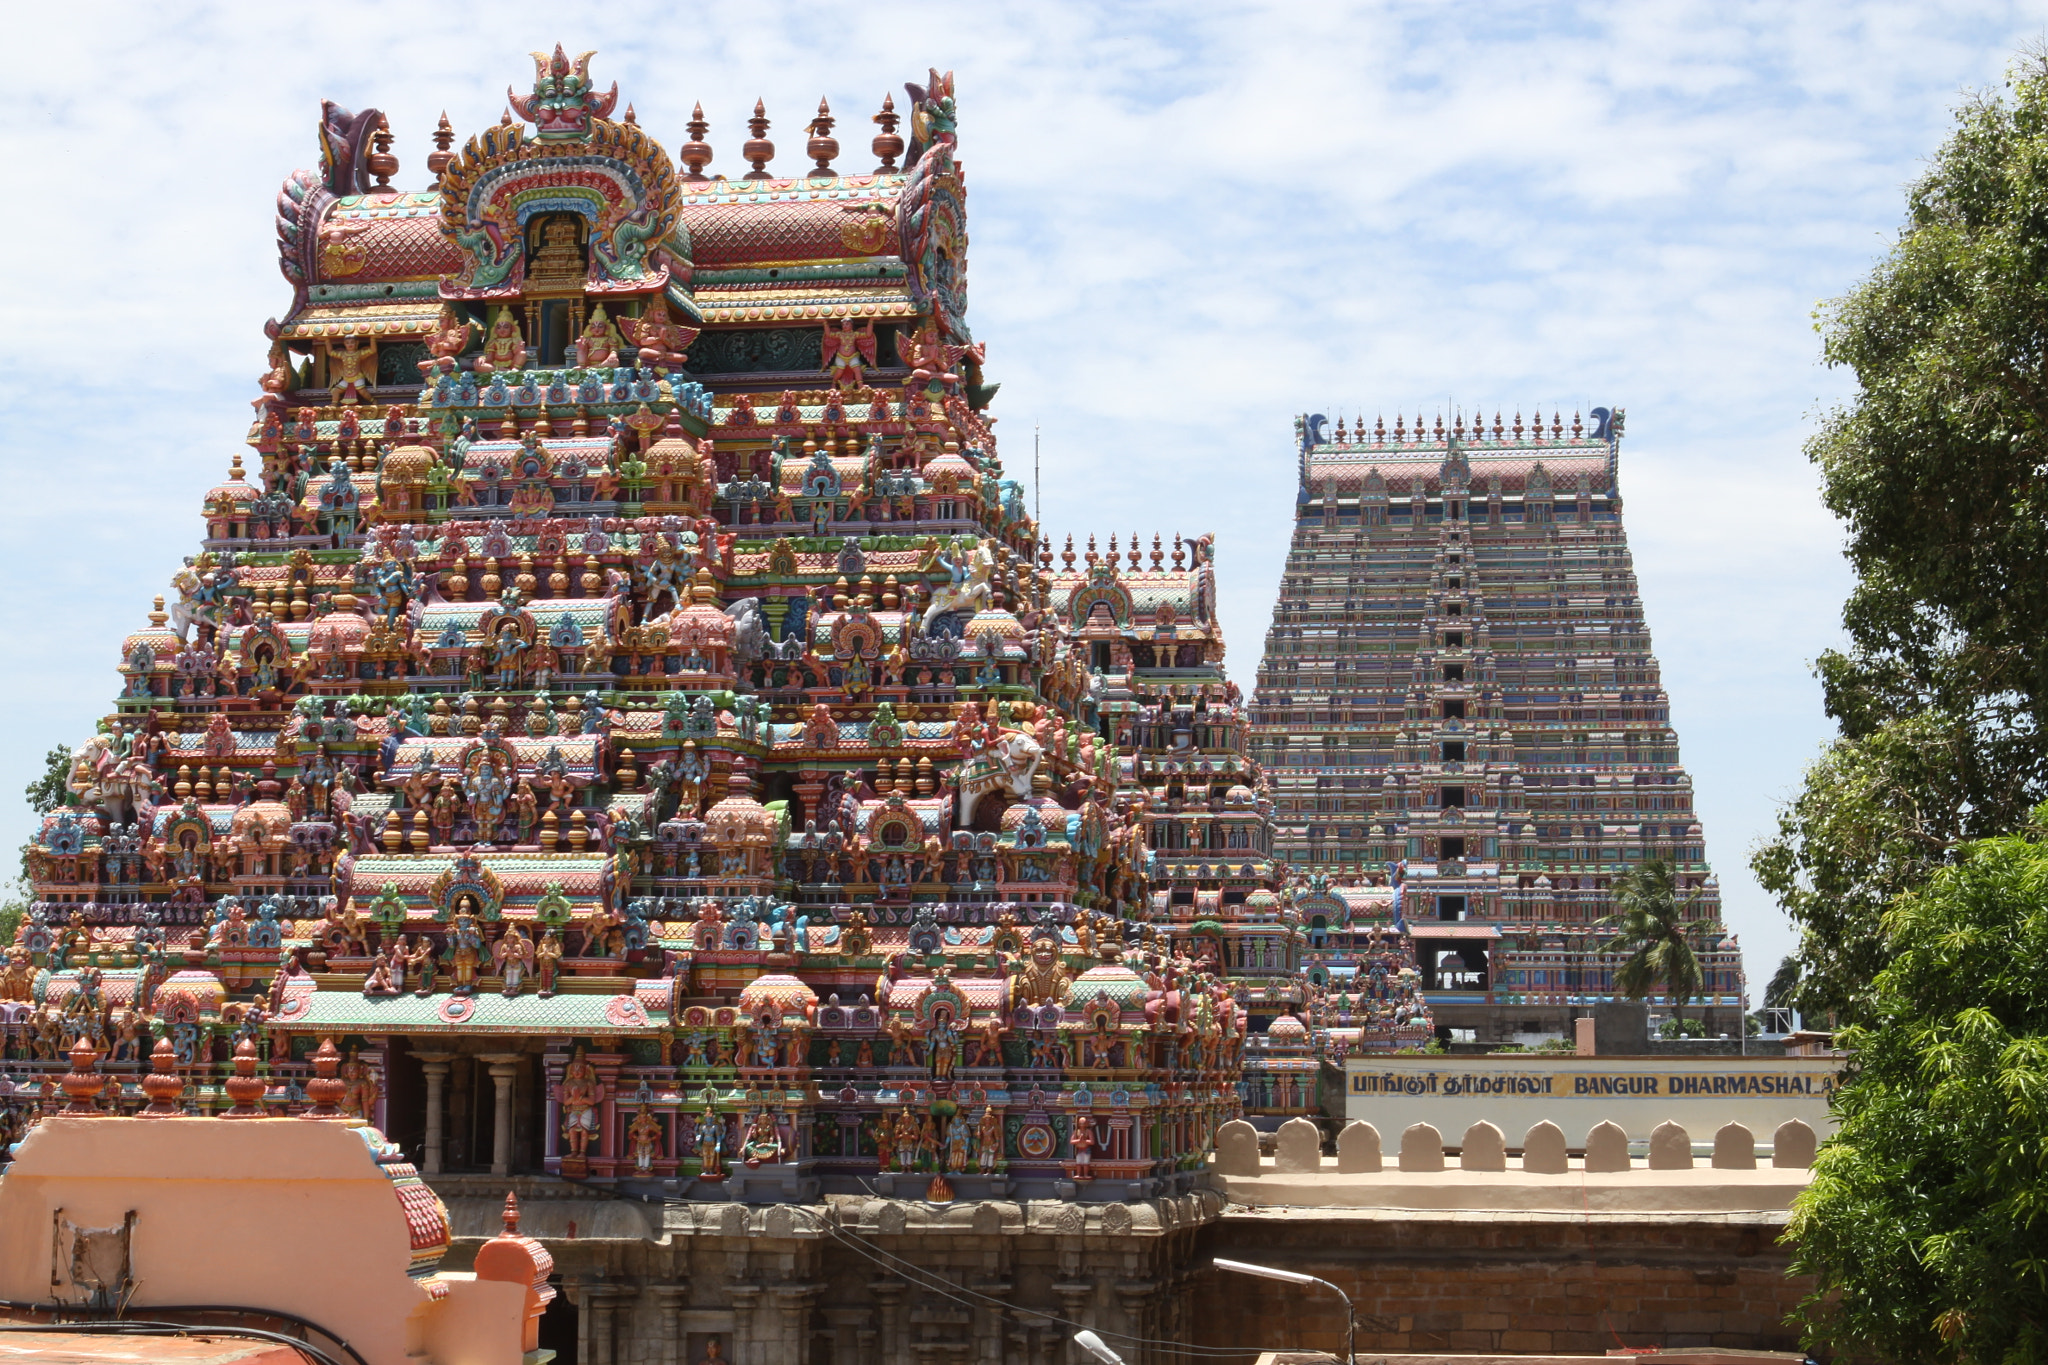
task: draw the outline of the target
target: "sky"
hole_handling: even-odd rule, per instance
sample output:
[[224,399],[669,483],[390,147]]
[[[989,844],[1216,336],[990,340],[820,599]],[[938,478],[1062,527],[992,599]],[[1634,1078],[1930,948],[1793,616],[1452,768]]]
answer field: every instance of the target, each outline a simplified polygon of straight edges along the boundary
[[1231,673],[1249,693],[1288,542],[1295,416],[1625,408],[1621,490],[1644,603],[1732,926],[1744,943],[1754,993],[1792,945],[1792,930],[1747,872],[1747,857],[1829,733],[1810,663],[1837,638],[1848,573],[1801,445],[1852,383],[1819,365],[1813,309],[1854,285],[1895,240],[1905,196],[1968,90],[1997,88],[2014,51],[2048,29],[2048,6],[1993,3],[1207,3],[672,6],[497,3],[15,7],[9,21],[20,62],[0,91],[0,159],[15,190],[0,223],[0,530],[6,546],[0,637],[14,641],[0,749],[0,822],[28,831],[21,791],[52,744],[76,744],[110,708],[120,644],[200,537],[199,501],[239,448],[266,348],[260,325],[290,301],[275,262],[272,202],[290,170],[315,165],[319,100],[388,113],[405,188],[424,186],[430,133],[444,108],[462,138],[499,119],[506,85],[531,85],[530,48],[598,49],[593,69],[672,151],[701,99],[719,172],[738,174],[746,115],[763,98],[786,171],[822,94],[840,119],[841,165],[865,169],[872,111],[932,67],[956,72],[970,212],[971,325],[988,348],[1004,462],[1029,487],[1038,429],[1044,524],[1053,535],[1215,533]]

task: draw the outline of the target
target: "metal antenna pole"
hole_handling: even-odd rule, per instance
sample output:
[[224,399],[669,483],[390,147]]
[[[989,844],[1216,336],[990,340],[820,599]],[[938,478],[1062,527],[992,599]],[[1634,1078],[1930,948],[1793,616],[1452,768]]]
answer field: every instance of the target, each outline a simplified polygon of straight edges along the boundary
[[1042,523],[1042,500],[1040,476],[1040,425],[1034,422],[1034,521],[1038,524],[1039,534],[1044,535]]

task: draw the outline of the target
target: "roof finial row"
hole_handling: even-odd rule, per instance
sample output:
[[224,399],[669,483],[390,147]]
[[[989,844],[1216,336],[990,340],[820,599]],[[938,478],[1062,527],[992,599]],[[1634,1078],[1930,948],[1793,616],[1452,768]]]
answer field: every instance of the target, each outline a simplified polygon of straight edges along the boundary
[[[831,114],[828,99],[821,97],[816,117],[808,124],[805,150],[815,163],[805,174],[807,178],[830,178],[838,174],[831,165],[840,152],[840,143],[831,135],[837,121]],[[874,173],[898,173],[897,158],[904,152],[905,140],[895,131],[901,120],[894,108],[893,95],[885,94],[880,111],[872,119],[880,129],[870,144],[878,162]],[[758,99],[747,124],[752,136],[742,147],[742,155],[753,168],[741,178],[748,180],[776,179],[767,168],[775,153],[775,144],[766,137],[771,123],[765,111],[765,100]],[[699,100],[685,126],[690,138],[678,150],[678,158],[686,168],[682,179],[700,183],[713,178],[703,172],[713,157],[713,148],[704,140],[709,127]],[[627,121],[634,121],[630,108]]]
[[[1489,440],[1489,429],[1483,412],[1473,412],[1468,427],[1466,414],[1454,409],[1448,429],[1443,414],[1437,414],[1431,427],[1419,413],[1411,430],[1402,414],[1397,412],[1392,439],[1395,444],[1423,441],[1429,433],[1441,444],[1449,436],[1456,439]],[[1562,441],[1566,433],[1561,411],[1554,409],[1547,427],[1539,409],[1532,424],[1526,427],[1519,409],[1511,427],[1513,440]],[[1362,414],[1353,426],[1340,416],[1336,429],[1335,445],[1366,444],[1368,439]],[[1509,431],[1498,409],[1491,420],[1490,439],[1495,442],[1507,440]],[[1383,417],[1376,417],[1370,439],[1371,445],[1386,445],[1388,434]],[[1572,440],[1584,439],[1585,429],[1582,415],[1575,411],[1570,428]]]

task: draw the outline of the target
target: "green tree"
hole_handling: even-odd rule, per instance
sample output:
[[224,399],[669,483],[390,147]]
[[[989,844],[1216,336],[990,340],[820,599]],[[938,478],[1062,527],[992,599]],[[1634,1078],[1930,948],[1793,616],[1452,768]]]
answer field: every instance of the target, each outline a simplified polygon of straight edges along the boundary
[[1953,861],[1966,841],[2013,832],[2048,791],[2048,634],[2039,629],[2048,601],[2048,377],[2048,58],[2036,50],[2015,65],[2006,94],[1971,95],[1957,111],[1955,129],[1911,191],[1901,236],[1866,281],[1818,313],[1825,363],[1854,372],[1855,398],[1832,413],[1807,449],[1822,473],[1824,502],[1844,521],[1856,585],[1843,611],[1848,646],[1817,661],[1826,707],[1841,728],[1752,865],[1801,929],[1801,981],[1793,1003],[1809,1016],[1864,1017],[1870,983],[1891,953],[1881,928],[1886,905]]
[[31,896],[26,881],[16,880],[7,884],[0,896],[0,950],[13,944],[20,926],[25,918]]
[[61,745],[53,748],[46,754],[44,772],[25,787],[25,797],[32,810],[40,814],[46,814],[68,803],[70,795],[67,786],[73,756],[70,747]]
[[1800,964],[1797,956],[1788,956],[1782,959],[1778,968],[1764,989],[1762,1003],[1767,1008],[1789,1008],[1799,983]]
[[1901,895],[1883,920],[1893,956],[1871,984],[1864,1023],[1842,1031],[1855,1060],[1834,1100],[1840,1128],[1818,1157],[1812,1185],[1798,1198],[1786,1238],[1794,1247],[1793,1271],[1816,1277],[1816,1292],[1807,1300],[1809,1344],[1867,1357],[2011,1365],[2048,1359],[2048,993],[2039,988],[2039,970],[2048,959],[2048,852],[2037,826],[2025,834],[1976,842],[1921,890]]
[[1658,858],[1617,878],[1612,888],[1617,911],[1600,922],[1620,932],[1605,946],[1608,952],[1628,955],[1628,960],[1615,972],[1615,987],[1630,998],[1643,999],[1662,983],[1674,1003],[1674,1021],[1681,1018],[1683,1006],[1703,992],[1704,976],[1690,936],[1694,897],[1681,889],[1675,865]]

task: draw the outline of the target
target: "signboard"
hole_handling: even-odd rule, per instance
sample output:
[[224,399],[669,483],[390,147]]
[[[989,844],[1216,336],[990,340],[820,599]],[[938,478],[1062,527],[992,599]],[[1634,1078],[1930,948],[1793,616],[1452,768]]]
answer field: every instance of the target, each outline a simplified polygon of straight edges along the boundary
[[1557,1123],[1574,1149],[1581,1147],[1590,1128],[1603,1121],[1615,1122],[1638,1141],[1667,1119],[1681,1124],[1695,1141],[1708,1142],[1725,1123],[1741,1122],[1765,1145],[1780,1122],[1801,1118],[1823,1137],[1834,1129],[1827,1108],[1839,1074],[1839,1059],[1804,1057],[1579,1057],[1568,1054],[1498,1054],[1466,1058],[1435,1056],[1353,1058],[1346,1062],[1345,1121],[1370,1121],[1390,1144],[1412,1123],[1430,1123],[1450,1146],[1458,1145],[1469,1125],[1484,1120],[1499,1127],[1512,1148],[1537,1121]]

